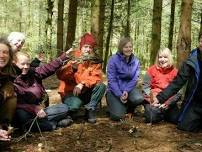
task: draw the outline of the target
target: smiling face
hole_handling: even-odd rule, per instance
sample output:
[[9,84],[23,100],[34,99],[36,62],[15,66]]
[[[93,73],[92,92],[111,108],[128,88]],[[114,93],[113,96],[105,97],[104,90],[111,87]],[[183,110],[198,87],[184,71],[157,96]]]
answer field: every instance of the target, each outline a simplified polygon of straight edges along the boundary
[[159,51],[157,59],[157,61],[156,61],[158,66],[162,68],[168,68],[173,65],[173,61],[171,51],[167,48],[164,49]]
[[30,59],[28,55],[26,54],[24,54],[20,52],[19,52],[17,53],[16,54],[16,59],[15,63],[18,68],[21,69],[23,75],[26,75],[28,72],[30,68]]
[[81,47],[82,54],[85,56],[86,56],[93,52],[93,47],[91,45],[85,44]]
[[169,60],[167,55],[163,54],[159,54],[158,59],[159,67],[165,68],[169,66],[169,61],[168,63]]
[[9,47],[7,45],[0,43],[0,69],[4,68],[8,63],[10,59],[9,51]]
[[24,40],[22,40],[18,38],[15,38],[11,40],[10,43],[12,46],[13,51],[15,52],[20,51],[22,47],[24,44]]
[[133,52],[133,47],[131,42],[126,43],[123,47],[122,52],[125,57],[130,57],[130,56]]

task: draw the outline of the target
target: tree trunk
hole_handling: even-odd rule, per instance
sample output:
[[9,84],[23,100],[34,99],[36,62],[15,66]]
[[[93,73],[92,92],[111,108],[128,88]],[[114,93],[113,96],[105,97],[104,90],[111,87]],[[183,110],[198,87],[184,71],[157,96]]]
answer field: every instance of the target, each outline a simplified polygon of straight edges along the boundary
[[201,16],[200,29],[200,33],[202,33],[202,8],[201,10]]
[[161,38],[161,26],[162,10],[162,0],[154,0],[153,10],[152,27],[152,34],[151,47],[150,51],[151,49],[150,56],[150,63],[151,65],[154,64],[157,53],[160,48]]
[[174,24],[175,10],[175,1],[177,0],[172,0],[171,3],[171,10],[170,21],[169,36],[168,48],[171,50],[172,50],[173,44],[173,34]]
[[57,28],[57,53],[58,55],[62,52],[60,51],[63,51],[63,28],[64,24],[63,22],[64,6],[64,0],[59,0],[58,3],[58,13]]
[[97,48],[98,52],[101,57],[103,56],[103,43],[104,27],[105,11],[105,0],[94,0],[92,3],[91,20],[91,31],[95,37],[96,39],[97,44]]
[[110,39],[112,32],[113,23],[114,13],[114,0],[112,0],[111,5],[111,12],[109,25],[108,30],[106,42],[106,50],[105,54],[104,61],[103,71],[106,73],[106,68],[108,59],[109,49]]
[[125,29],[125,35],[126,37],[130,37],[130,16],[131,4],[131,0],[128,0],[127,7],[127,19]]
[[178,33],[177,50],[177,66],[179,67],[182,62],[187,58],[190,52],[191,48],[191,21],[192,9],[193,1],[191,0],[182,0],[181,7],[180,25],[179,34]]
[[67,50],[72,47],[72,45],[75,39],[76,25],[77,13],[78,1],[76,0],[70,0],[69,3],[68,21],[67,29],[66,44],[65,50]]
[[53,1],[51,0],[47,0],[48,5],[47,12],[47,17],[45,29],[46,37],[46,48],[50,50],[51,50],[52,33],[52,18],[53,14],[54,0]]

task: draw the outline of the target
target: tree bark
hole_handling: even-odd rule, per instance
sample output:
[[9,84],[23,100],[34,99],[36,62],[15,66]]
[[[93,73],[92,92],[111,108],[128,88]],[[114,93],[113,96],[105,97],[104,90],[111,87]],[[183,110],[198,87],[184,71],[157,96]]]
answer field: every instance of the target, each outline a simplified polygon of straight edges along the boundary
[[160,48],[161,38],[161,26],[162,10],[162,0],[154,0],[153,11],[152,28],[152,35],[151,46],[150,59],[150,63],[151,65],[154,64],[157,53]]
[[192,9],[193,1],[191,0],[182,0],[181,7],[180,25],[179,34],[178,33],[177,50],[177,66],[179,67],[182,62],[187,58],[190,52],[191,48],[191,21]]
[[64,24],[63,20],[64,8],[64,0],[59,0],[58,3],[58,13],[57,28],[57,53],[58,55],[62,52],[60,51],[63,51],[63,28]]
[[68,21],[67,29],[66,44],[65,50],[67,50],[72,47],[72,45],[75,39],[76,26],[77,14],[78,0],[70,0],[69,3]]
[[131,4],[131,0],[128,0],[127,7],[127,19],[125,29],[125,35],[126,37],[130,37],[130,16]]
[[202,33],[202,8],[201,10],[201,16],[200,29],[200,33]]
[[174,25],[175,11],[175,1],[177,0],[172,0],[171,3],[171,10],[170,21],[169,36],[168,48],[171,50],[172,50],[173,44],[173,33]]
[[104,62],[103,70],[106,74],[106,68],[108,59],[109,49],[110,40],[112,32],[113,23],[114,15],[114,0],[112,0],[111,5],[111,12],[109,25],[108,30],[106,42],[106,50],[104,60]]
[[92,32],[96,39],[97,45],[97,49],[98,53],[102,58],[103,54],[103,42],[104,28],[105,12],[105,0],[95,0],[93,1],[92,2],[91,19],[91,32]]

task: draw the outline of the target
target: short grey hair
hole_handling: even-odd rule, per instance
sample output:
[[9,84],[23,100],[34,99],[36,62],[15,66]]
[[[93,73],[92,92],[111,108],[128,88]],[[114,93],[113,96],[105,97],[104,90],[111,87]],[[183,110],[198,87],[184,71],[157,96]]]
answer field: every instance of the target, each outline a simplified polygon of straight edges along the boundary
[[24,42],[25,40],[25,34],[21,32],[11,32],[8,37],[9,38],[7,38],[10,43],[13,39],[18,39]]

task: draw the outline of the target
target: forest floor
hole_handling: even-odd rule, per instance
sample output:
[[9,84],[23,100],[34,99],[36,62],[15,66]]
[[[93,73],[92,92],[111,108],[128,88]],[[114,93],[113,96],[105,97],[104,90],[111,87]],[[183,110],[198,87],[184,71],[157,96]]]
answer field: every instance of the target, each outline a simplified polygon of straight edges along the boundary
[[[106,111],[106,103],[104,97],[102,103],[102,108],[98,110],[97,120],[97,124],[90,124],[82,119],[80,119],[68,127],[58,129],[52,132],[33,133],[25,139],[23,139],[18,142],[10,142],[7,146],[1,145],[0,151],[25,152],[198,152],[202,151],[202,133],[190,133],[181,131],[176,129],[176,126],[165,122],[163,122],[156,124],[144,124],[143,113],[141,106],[139,110],[133,118],[129,118],[122,122],[114,122],[110,120],[107,116]],[[58,81],[56,79],[54,75],[43,82],[49,93],[51,104],[60,103],[60,98],[57,92]]]

